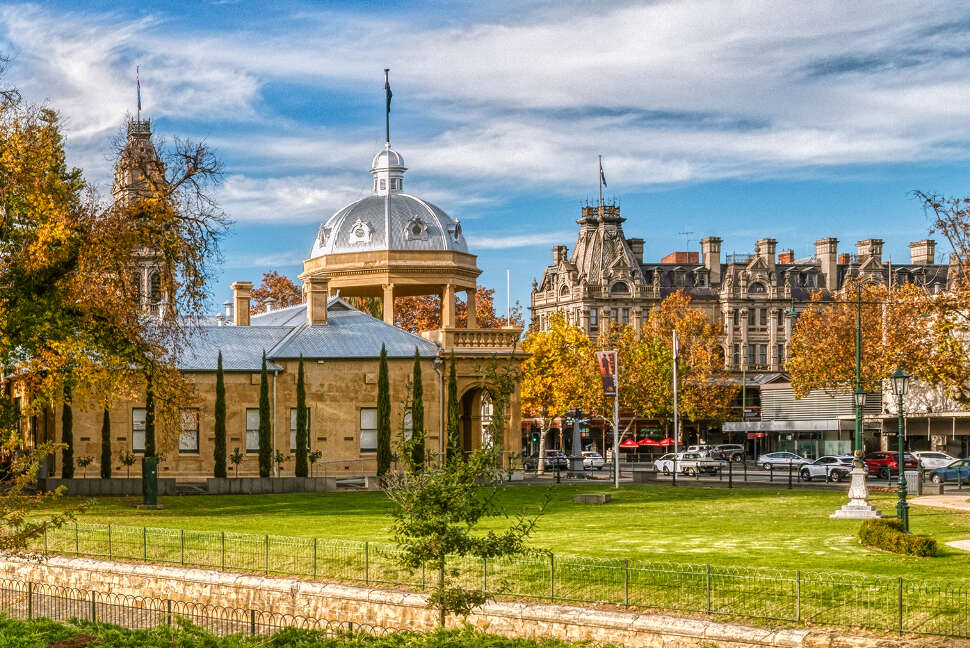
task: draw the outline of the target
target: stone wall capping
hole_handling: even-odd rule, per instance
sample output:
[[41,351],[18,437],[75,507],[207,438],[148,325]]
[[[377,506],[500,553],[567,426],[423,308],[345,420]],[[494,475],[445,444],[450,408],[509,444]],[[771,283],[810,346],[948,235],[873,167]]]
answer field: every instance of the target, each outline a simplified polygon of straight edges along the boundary
[[[344,621],[362,622],[402,629],[429,630],[436,627],[437,613],[426,608],[427,595],[415,592],[247,574],[165,565],[130,563],[64,556],[28,557],[0,556],[0,571],[8,578],[123,594],[183,600]],[[809,629],[772,629],[697,618],[551,603],[530,603],[519,601],[491,601],[467,618],[467,622],[477,628],[502,635],[532,638],[544,637],[661,648],[748,648],[765,647],[788,648],[901,648],[914,645],[914,640],[844,635],[840,631]],[[924,643],[928,646],[970,646],[970,643],[943,638],[948,643]],[[453,618],[449,624],[459,626],[463,620]]]

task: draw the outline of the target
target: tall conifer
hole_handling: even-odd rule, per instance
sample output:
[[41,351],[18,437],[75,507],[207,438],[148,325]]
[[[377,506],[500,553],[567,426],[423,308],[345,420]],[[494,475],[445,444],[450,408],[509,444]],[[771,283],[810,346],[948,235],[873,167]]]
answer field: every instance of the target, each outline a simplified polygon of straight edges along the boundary
[[296,406],[296,429],[295,440],[296,444],[295,467],[294,474],[298,477],[306,477],[308,473],[308,440],[306,394],[303,357],[301,353],[299,360],[297,379],[296,394],[297,401]]
[[377,420],[377,473],[379,477],[386,474],[390,468],[392,458],[391,453],[390,397],[386,347],[382,344],[379,364],[378,385]]
[[74,454],[73,431],[73,416],[71,404],[71,389],[69,385],[65,383],[64,390],[64,402],[62,410],[62,442],[64,446],[62,457],[62,477],[65,479],[70,479],[74,477]]
[[155,416],[154,393],[151,375],[147,378],[145,409],[146,408],[144,438],[144,456],[151,457],[156,456],[155,429]]
[[259,475],[264,478],[269,477],[271,472],[273,455],[272,451],[271,418],[269,398],[268,376],[265,349],[263,353],[260,382],[259,411]]
[[227,478],[226,399],[223,363],[221,349],[218,354],[214,414],[214,478]]
[[111,466],[112,458],[111,445],[110,412],[106,405],[103,410],[103,418],[101,430],[101,446],[100,469],[101,478],[106,479],[111,478]]
[[451,353],[448,386],[447,423],[447,460],[462,459],[462,444],[460,426],[460,407],[459,403],[456,373],[456,363],[454,353]]
[[415,353],[412,382],[412,405],[411,414],[412,428],[411,463],[415,469],[419,469],[423,466],[425,455],[425,441],[423,395],[423,389],[420,362],[420,357],[417,347]]

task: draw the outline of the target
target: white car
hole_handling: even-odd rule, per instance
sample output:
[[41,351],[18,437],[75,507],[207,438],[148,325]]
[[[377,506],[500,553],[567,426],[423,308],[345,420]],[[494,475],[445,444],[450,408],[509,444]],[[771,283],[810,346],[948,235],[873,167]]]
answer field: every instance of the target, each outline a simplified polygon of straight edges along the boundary
[[711,450],[711,446],[707,445],[691,445],[686,448],[686,452],[695,453],[702,457],[708,457]]
[[916,451],[911,453],[923,468],[929,470],[940,468],[944,468],[957,459],[943,452],[929,451]]
[[773,468],[783,468],[791,464],[796,466],[800,466],[804,464],[811,463],[811,460],[791,452],[782,451],[763,454],[758,457],[758,464],[765,470],[770,470]]
[[825,478],[826,481],[834,481],[838,482],[847,477],[852,469],[853,456],[824,456],[811,463],[804,465],[799,472],[803,481],[810,481],[814,478]]
[[658,471],[666,475],[674,472],[674,460],[676,456],[676,466],[677,472],[693,476],[700,472],[704,472],[715,473],[720,467],[720,462],[702,457],[700,454],[692,452],[684,452],[675,454],[671,452],[661,457],[654,462]]
[[598,452],[590,451],[582,451],[584,469],[595,470],[603,468],[605,464],[603,457]]

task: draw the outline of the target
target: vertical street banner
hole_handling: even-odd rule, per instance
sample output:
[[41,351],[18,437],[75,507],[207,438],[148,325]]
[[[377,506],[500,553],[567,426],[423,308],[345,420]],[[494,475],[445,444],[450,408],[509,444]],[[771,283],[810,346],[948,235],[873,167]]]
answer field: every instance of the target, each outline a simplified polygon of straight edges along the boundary
[[600,372],[605,396],[616,396],[616,384],[617,354],[617,350],[596,351],[596,357]]

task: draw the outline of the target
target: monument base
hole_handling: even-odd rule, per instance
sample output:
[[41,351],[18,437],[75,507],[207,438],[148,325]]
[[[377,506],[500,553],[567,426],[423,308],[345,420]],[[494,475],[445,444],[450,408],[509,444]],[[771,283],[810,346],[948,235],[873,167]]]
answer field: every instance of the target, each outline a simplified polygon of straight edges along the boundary
[[844,519],[872,519],[881,517],[881,511],[873,508],[868,502],[868,493],[866,485],[866,470],[863,465],[854,465],[850,474],[851,478],[850,487],[848,492],[849,502],[832,514],[829,518]]

